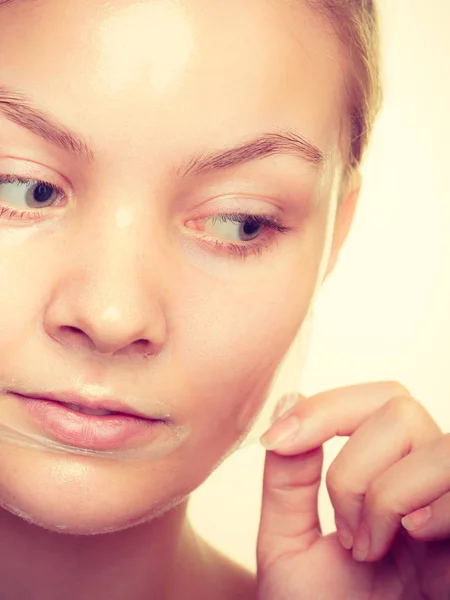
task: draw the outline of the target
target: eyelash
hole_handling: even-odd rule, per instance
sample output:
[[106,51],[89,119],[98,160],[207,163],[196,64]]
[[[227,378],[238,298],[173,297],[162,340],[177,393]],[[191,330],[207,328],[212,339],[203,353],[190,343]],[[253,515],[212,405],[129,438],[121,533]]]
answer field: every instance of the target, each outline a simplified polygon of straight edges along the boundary
[[[25,185],[33,185],[44,184],[52,188],[56,192],[62,196],[55,205],[57,206],[61,200],[65,198],[65,194],[63,190],[57,186],[49,182],[42,180],[11,175],[4,175],[0,174],[0,184],[11,184],[15,183]],[[38,220],[44,217],[44,213],[36,210],[32,210],[28,211],[24,210],[17,210],[0,204],[0,218],[6,218],[9,220],[17,219],[22,220]]]
[[[207,240],[209,245],[213,245],[216,250],[221,253],[226,253],[231,257],[245,260],[248,256],[253,255],[261,256],[264,250],[270,247],[275,238],[280,234],[285,234],[293,230],[293,228],[281,225],[277,219],[271,215],[244,213],[223,213],[202,220],[206,221],[209,220],[215,221],[242,223],[249,222],[253,225],[266,227],[268,231],[264,241],[252,242],[241,244],[223,241],[205,236],[201,236],[200,239]],[[43,180],[28,178],[12,175],[4,175],[0,174],[0,184],[16,183],[26,185],[33,185],[44,184],[49,186],[64,199],[65,195],[64,191],[56,185]],[[36,210],[25,211],[12,209],[0,204],[0,218],[27,220],[38,220],[44,217],[44,212]]]
[[281,225],[277,219],[271,215],[242,213],[222,213],[204,220],[228,222],[230,221],[240,223],[250,222],[252,225],[265,226],[268,230],[265,240],[253,243],[249,242],[244,245],[230,242],[225,242],[204,236],[200,239],[206,239],[220,252],[226,252],[229,256],[245,260],[250,255],[254,255],[261,256],[264,250],[270,247],[274,239],[280,234],[285,234],[293,230],[293,228]]

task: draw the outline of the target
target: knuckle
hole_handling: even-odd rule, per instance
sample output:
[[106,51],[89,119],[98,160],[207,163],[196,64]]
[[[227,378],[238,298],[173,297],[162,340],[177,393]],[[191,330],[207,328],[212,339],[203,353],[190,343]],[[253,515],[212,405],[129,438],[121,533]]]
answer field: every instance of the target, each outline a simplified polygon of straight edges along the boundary
[[419,413],[423,413],[424,409],[420,402],[411,395],[398,395],[390,398],[385,405],[386,410],[392,414],[392,418],[399,418],[404,419],[407,415],[415,416]]
[[386,381],[385,384],[387,388],[388,393],[390,397],[401,397],[406,396],[404,397],[412,396],[410,391],[404,385],[396,381],[392,380],[390,381]]
[[332,493],[336,493],[336,492],[339,488],[339,483],[334,474],[330,469],[326,474],[325,480],[327,489],[330,494]]
[[444,451],[450,458],[450,432],[447,432],[442,435],[441,443],[443,444]]
[[328,491],[331,498],[342,497],[344,496],[349,499],[358,498],[362,495],[354,490],[348,485],[348,479],[339,467],[332,464],[327,472],[325,480]]
[[329,492],[335,494],[340,494],[345,492],[344,479],[340,475],[339,469],[335,467],[333,462],[326,474],[325,481],[326,479],[326,485]]
[[365,503],[368,509],[375,514],[384,514],[392,511],[393,501],[390,490],[391,488],[381,477],[370,484],[367,490],[365,498]]

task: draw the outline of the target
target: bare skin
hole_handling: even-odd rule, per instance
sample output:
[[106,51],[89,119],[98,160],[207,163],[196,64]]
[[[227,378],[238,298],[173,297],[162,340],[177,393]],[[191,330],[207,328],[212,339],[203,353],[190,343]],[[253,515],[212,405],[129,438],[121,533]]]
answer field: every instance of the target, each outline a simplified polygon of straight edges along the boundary
[[[450,436],[443,433],[426,409],[403,385],[391,380],[354,385],[323,392],[309,398],[299,396],[296,404],[276,421],[263,438],[267,448],[261,520],[258,542],[258,600],[312,600],[318,598],[341,600],[444,600],[450,596],[450,503],[448,463]],[[350,437],[326,473],[326,484],[334,511],[337,532],[322,536],[318,507],[318,491],[323,478],[323,443],[337,435]],[[301,424],[300,429],[292,428],[293,423]]]
[[[342,198],[342,175],[346,158],[344,85],[339,44],[304,3],[252,0],[197,0],[173,2],[166,0],[14,0],[0,7],[0,175],[9,178],[0,183],[0,425],[49,439],[53,436],[25,414],[16,393],[70,390],[115,397],[151,419],[159,401],[168,403],[172,449],[156,457],[129,462],[11,444],[0,434],[0,577],[3,600],[22,598],[116,600],[253,597],[254,578],[197,539],[184,518],[187,499],[241,438],[265,399],[275,372],[296,336],[318,287],[333,267],[351,224],[360,183],[356,176]],[[229,213],[269,215],[287,229],[283,234],[264,225],[249,241],[234,221],[214,222],[213,217]],[[27,202],[35,179],[54,187],[57,201],[39,204]],[[247,153],[222,154],[269,133]],[[215,155],[201,172],[186,168],[210,153]],[[176,437],[175,426],[187,435]]]
[[[172,599],[187,598],[250,599],[256,596],[256,585],[254,575],[224,556],[197,535],[185,519],[185,506],[181,505],[172,511],[160,522],[129,529],[123,532],[90,537],[84,536],[74,537],[53,533],[31,524],[3,510],[1,514],[1,530],[8,533],[8,545],[2,543],[0,559],[2,580],[1,587],[2,598],[36,597],[57,600],[61,593],[61,589],[70,580],[73,597],[90,599],[107,598],[117,600],[129,597],[130,589],[137,600],[149,597],[150,581],[152,597]],[[161,562],[155,560],[159,550],[165,559]],[[30,591],[29,578],[33,580],[34,589]],[[176,543],[177,547],[169,547],[168,542]],[[23,578],[25,564],[27,578]],[[53,567],[58,560],[58,571]]]

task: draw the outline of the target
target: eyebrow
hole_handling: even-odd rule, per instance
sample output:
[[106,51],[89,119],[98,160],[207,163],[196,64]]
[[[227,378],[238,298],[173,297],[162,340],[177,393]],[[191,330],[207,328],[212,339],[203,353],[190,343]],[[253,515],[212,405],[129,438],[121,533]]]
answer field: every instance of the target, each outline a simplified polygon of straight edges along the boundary
[[30,100],[22,93],[8,89],[0,85],[0,110],[6,118],[24,128],[41,137],[47,141],[64,149],[77,156],[82,155],[91,162],[93,159],[93,153],[84,139],[59,123],[52,117],[43,111],[32,106]]
[[[0,8],[1,8],[9,4],[11,4],[14,2],[18,3],[17,2],[21,0],[0,0]],[[23,0],[22,1],[30,2],[33,0]]]
[[207,155],[201,154],[192,157],[185,166],[176,171],[178,176],[196,175],[237,166],[252,161],[274,155],[292,155],[317,168],[324,164],[325,156],[323,152],[304,137],[288,129],[280,129],[277,131],[263,134],[232,148],[215,152]]
[[[181,178],[203,174],[238,166],[253,161],[275,155],[289,155],[297,157],[316,168],[323,165],[325,158],[324,153],[304,137],[288,129],[280,129],[273,132],[263,134],[233,147],[206,154],[202,153],[196,154],[185,161],[176,171],[176,175]],[[49,142],[62,148],[77,156],[83,156],[91,163],[94,159],[94,154],[85,139],[62,125],[44,111],[34,107],[28,97],[20,92],[12,90],[0,85],[0,111],[9,120],[21,126]]]

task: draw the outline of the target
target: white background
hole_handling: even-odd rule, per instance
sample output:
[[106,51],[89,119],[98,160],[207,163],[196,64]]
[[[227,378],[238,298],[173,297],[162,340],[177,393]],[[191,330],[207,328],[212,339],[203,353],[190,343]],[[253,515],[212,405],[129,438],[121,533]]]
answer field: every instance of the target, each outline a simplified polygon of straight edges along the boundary
[[[324,286],[317,302],[309,356],[301,391],[307,395],[337,386],[381,379],[394,379],[403,383],[426,407],[444,431],[450,431],[450,196],[450,0],[383,0],[381,5],[385,90],[385,102],[364,167],[364,186],[354,224],[336,269]],[[191,498],[190,516],[197,530],[220,549],[248,567],[255,568],[255,547],[261,500],[263,448],[255,444],[230,457]],[[324,484],[319,497],[324,534],[334,531],[333,511]],[[325,470],[347,439],[337,438],[325,444]]]

